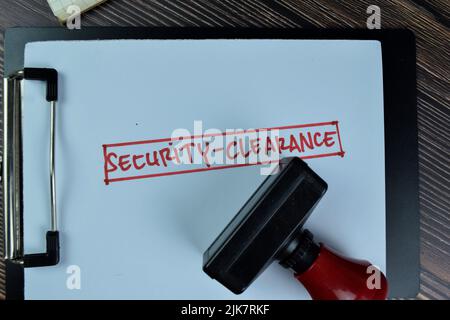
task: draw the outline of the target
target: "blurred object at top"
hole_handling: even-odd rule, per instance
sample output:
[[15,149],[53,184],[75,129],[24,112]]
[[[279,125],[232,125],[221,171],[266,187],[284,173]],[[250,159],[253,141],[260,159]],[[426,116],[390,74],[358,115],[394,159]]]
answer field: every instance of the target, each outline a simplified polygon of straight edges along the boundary
[[79,12],[81,13],[85,12],[102,3],[107,0],[47,0],[54,14],[59,20],[61,23],[65,23],[70,16],[74,14],[74,10],[69,7],[73,6],[77,6],[79,8]]

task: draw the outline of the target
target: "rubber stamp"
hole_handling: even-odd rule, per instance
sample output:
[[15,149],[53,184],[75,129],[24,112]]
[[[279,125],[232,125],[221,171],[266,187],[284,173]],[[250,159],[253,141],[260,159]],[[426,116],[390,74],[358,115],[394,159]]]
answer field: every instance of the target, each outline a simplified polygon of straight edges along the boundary
[[293,271],[296,277],[305,287],[313,299],[385,299],[387,295],[387,282],[385,276],[368,261],[351,259],[343,256],[321,243],[316,243],[311,232],[302,227],[328,189],[326,182],[320,177],[303,161],[297,157],[290,157],[280,161],[278,172],[269,176],[261,185],[204,254],[204,263],[203,270],[212,278],[216,280],[236,294],[242,293],[272,262],[277,261],[283,266]]

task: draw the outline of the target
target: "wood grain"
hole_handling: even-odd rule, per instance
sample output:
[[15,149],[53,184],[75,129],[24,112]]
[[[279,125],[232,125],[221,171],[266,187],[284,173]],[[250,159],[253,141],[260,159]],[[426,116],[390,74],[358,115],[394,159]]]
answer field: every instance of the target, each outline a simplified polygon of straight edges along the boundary
[[[166,0],[111,0],[82,16],[82,26],[179,26],[237,27],[366,28],[366,10],[369,5],[376,4],[381,8],[382,28],[407,28],[415,32],[417,40],[418,104],[421,232],[421,292],[418,299],[450,299],[450,71],[450,4],[448,0],[322,1],[313,0],[289,1],[250,0],[246,1],[226,0],[219,1],[215,0],[170,1]],[[58,25],[45,0],[0,0],[0,73],[3,74],[3,33],[5,28],[13,26],[54,26]],[[4,273],[2,261],[0,261],[0,299],[4,293]]]

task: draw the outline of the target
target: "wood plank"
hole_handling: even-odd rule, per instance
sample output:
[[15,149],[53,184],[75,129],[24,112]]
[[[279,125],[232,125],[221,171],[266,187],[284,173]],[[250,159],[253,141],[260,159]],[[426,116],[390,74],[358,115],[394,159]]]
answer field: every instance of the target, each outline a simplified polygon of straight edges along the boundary
[[[420,199],[421,223],[421,292],[418,299],[450,299],[450,247],[449,243],[450,213],[450,194],[449,190],[450,170],[450,26],[450,2],[446,0],[386,0],[375,2],[381,7],[382,28],[409,28],[416,34],[417,42],[418,102]],[[366,28],[366,8],[373,2],[364,0],[334,1],[306,0],[302,1],[286,0],[279,1],[257,0],[240,1],[234,0],[213,1],[199,0],[185,1],[155,0],[139,1],[113,0],[82,16],[82,26],[180,26],[239,27]],[[13,26],[54,26],[58,25],[45,0],[0,0],[0,74],[3,75],[3,33],[5,28]],[[0,300],[4,293],[4,272],[0,272]],[[4,266],[0,259],[0,271]]]

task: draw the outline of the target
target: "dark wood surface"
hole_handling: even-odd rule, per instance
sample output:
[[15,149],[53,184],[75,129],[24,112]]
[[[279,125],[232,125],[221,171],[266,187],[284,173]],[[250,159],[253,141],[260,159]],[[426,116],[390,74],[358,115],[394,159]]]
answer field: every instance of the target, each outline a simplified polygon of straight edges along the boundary
[[[376,4],[381,8],[382,28],[407,28],[415,32],[417,40],[418,103],[421,231],[421,290],[418,299],[450,299],[450,69],[450,0],[441,0],[329,1],[306,0],[288,1],[250,0],[246,1],[222,0],[171,1],[167,0],[111,0],[82,16],[82,26],[158,26],[177,27],[196,26],[227,27],[348,28],[366,28],[366,10],[369,5]],[[4,31],[7,27],[18,26],[57,26],[58,22],[51,12],[46,0],[0,0],[0,72],[3,77],[3,43]],[[0,298],[3,298],[5,284],[3,263],[0,259]]]

